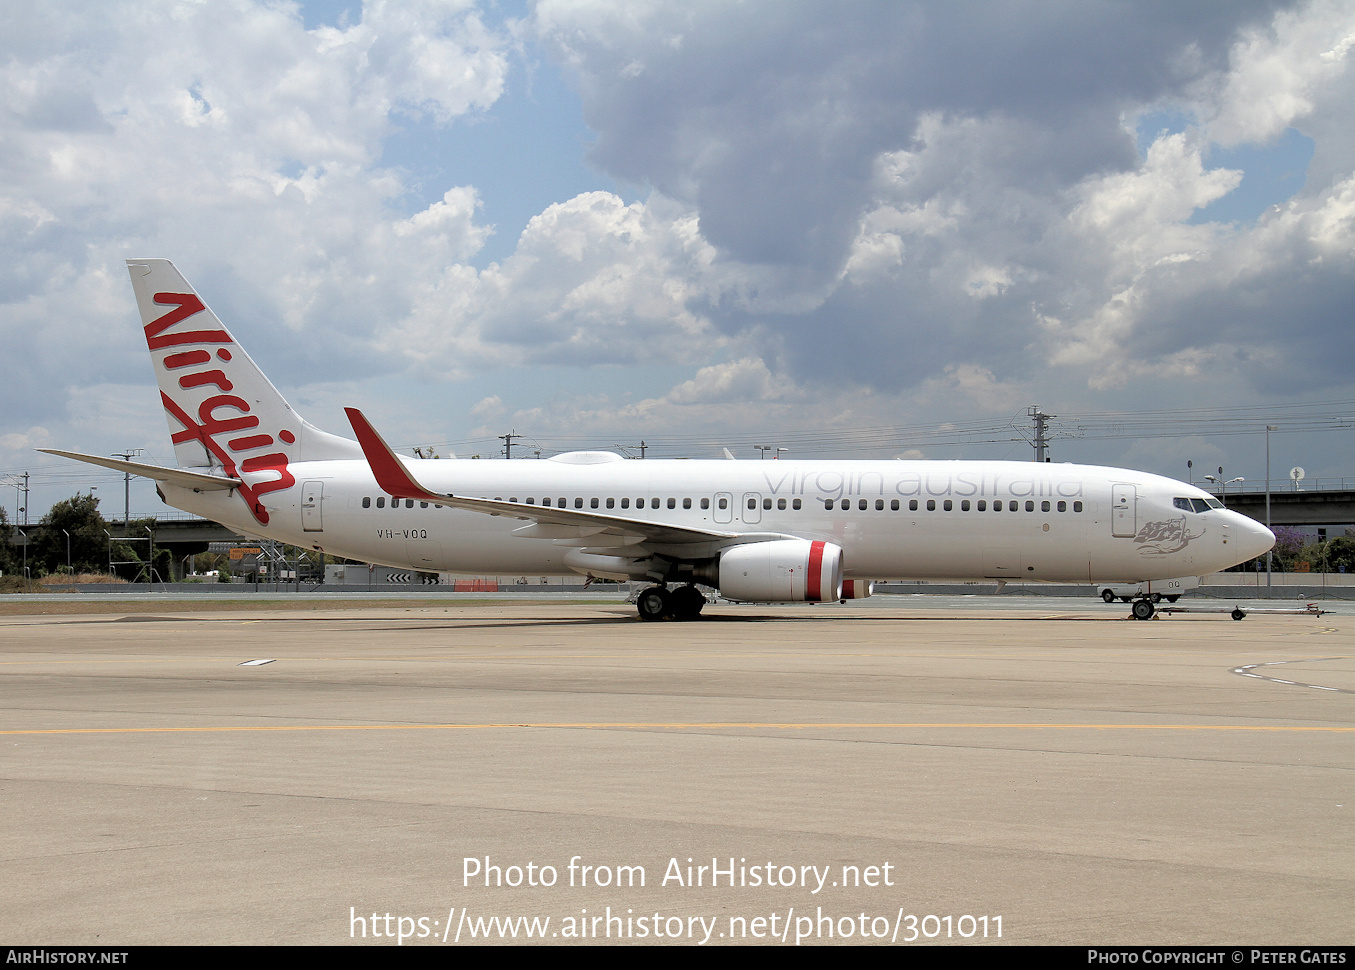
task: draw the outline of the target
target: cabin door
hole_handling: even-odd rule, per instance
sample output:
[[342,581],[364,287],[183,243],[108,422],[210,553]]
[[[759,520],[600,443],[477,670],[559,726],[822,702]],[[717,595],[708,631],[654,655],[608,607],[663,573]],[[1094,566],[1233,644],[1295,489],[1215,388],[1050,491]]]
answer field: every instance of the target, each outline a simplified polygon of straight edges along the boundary
[[303,531],[308,532],[323,532],[322,515],[323,483],[319,481],[308,481],[302,485],[302,515]]
[[1136,517],[1136,487],[1128,484],[1114,484],[1112,488],[1112,534],[1116,537],[1133,537],[1137,534]]

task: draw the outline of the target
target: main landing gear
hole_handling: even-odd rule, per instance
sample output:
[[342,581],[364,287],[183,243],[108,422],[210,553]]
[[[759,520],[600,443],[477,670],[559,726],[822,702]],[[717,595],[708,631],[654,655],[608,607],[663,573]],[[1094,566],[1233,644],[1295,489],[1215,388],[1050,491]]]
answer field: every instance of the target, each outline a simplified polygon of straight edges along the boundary
[[661,586],[651,586],[641,591],[636,600],[637,610],[641,619],[647,621],[656,621],[668,616],[681,621],[697,619],[706,603],[705,596],[693,585],[688,584],[671,591]]

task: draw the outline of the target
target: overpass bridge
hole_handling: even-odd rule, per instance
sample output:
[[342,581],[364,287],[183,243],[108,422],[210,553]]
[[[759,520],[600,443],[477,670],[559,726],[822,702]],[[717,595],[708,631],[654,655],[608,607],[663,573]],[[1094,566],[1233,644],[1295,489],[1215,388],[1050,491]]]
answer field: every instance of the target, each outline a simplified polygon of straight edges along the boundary
[[[1272,525],[1297,526],[1347,526],[1355,524],[1355,488],[1342,487],[1307,490],[1271,490],[1270,495],[1270,521]],[[1227,492],[1218,496],[1228,508],[1237,511],[1263,523],[1266,521],[1266,493],[1264,489],[1257,491]]]
[[[113,540],[152,541],[156,550],[166,549],[170,550],[172,579],[176,581],[183,578],[183,561],[185,557],[208,551],[209,544],[216,542],[257,544],[259,540],[246,537],[218,523],[186,513],[158,513],[134,518],[130,532],[122,521],[106,521],[106,529]],[[14,525],[11,544],[18,552],[36,539],[40,524]]]

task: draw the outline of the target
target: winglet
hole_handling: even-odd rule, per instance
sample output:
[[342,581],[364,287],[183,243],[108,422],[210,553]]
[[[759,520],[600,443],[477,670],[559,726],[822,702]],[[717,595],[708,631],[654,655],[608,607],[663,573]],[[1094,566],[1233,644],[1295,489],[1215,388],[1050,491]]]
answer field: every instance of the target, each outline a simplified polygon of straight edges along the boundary
[[450,496],[437,494],[426,489],[413,478],[397,456],[372,426],[358,408],[344,408],[368,463],[379,486],[394,497],[436,502],[444,500]]

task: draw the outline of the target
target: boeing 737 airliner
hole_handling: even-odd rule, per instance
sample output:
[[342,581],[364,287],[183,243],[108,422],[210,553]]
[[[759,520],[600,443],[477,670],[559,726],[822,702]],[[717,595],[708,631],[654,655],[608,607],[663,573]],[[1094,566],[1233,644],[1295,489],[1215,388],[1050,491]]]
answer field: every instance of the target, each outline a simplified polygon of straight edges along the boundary
[[[246,533],[352,559],[417,570],[537,575],[570,574],[652,582],[636,600],[641,618],[695,619],[706,602],[698,583],[736,601],[796,603],[867,597],[877,579],[1026,580],[1129,584],[1212,572],[1251,559],[1272,548],[1274,534],[1193,486],[1150,474],[1109,467],[991,461],[831,461],[627,460],[609,452],[573,452],[538,461],[417,460],[396,456],[358,410],[347,409],[357,442],[321,431],[298,416],[168,259],[136,259],[128,264],[173,441],[177,468],[61,451],[53,453],[154,479],[164,502]],[[1153,616],[1147,599],[1135,602],[1135,616]]]

